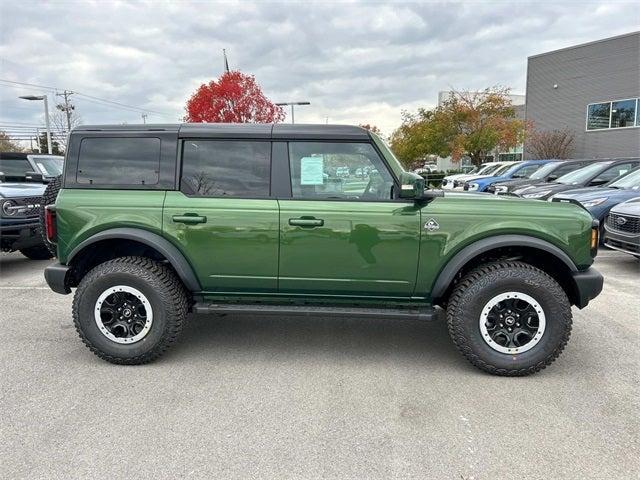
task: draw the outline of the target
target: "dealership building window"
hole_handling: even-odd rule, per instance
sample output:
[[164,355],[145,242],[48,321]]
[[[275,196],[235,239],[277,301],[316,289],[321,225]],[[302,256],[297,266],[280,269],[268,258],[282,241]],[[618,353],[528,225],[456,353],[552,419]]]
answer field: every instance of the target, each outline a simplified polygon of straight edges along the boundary
[[586,126],[587,130],[597,130],[621,128],[634,127],[640,127],[640,122],[638,112],[640,99],[634,98],[632,99],[625,99],[599,103],[589,104],[587,108],[587,119]]

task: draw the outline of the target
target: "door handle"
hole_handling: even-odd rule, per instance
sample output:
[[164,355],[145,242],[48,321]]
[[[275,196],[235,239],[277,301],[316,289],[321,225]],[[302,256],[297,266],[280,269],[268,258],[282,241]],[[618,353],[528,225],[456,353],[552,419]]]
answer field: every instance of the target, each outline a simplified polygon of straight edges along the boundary
[[320,219],[317,219],[313,217],[302,217],[300,218],[290,218],[288,222],[290,226],[311,227],[318,227],[324,225],[324,220]]
[[207,219],[205,216],[200,216],[196,214],[185,214],[183,215],[174,215],[172,218],[173,222],[176,223],[193,224],[206,223]]

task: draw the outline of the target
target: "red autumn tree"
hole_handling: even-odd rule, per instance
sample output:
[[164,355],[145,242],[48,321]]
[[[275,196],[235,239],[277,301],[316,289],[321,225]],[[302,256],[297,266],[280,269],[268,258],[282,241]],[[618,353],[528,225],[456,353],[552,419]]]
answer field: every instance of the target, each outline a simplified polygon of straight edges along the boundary
[[185,121],[189,122],[230,123],[277,123],[283,121],[285,117],[283,109],[270,101],[264,94],[252,75],[247,75],[237,71],[230,71],[224,73],[219,79],[200,86],[187,102]]

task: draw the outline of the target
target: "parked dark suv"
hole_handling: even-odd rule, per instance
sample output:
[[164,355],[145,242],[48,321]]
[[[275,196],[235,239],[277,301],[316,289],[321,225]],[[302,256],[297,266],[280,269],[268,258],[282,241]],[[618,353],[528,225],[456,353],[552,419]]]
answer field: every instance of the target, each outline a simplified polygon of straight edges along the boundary
[[497,375],[524,375],[538,371],[555,360],[569,339],[572,321],[571,304],[583,308],[602,290],[602,276],[591,267],[598,247],[598,225],[584,209],[572,204],[537,202],[489,195],[447,194],[425,188],[425,179],[403,168],[379,137],[364,129],[352,126],[190,124],[135,126],[84,126],[71,132],[62,188],[54,205],[47,207],[47,236],[57,244],[58,263],[45,269],[46,280],[54,291],[65,294],[76,288],[72,309],[75,326],[85,344],[100,357],[113,363],[134,364],[149,362],[163,353],[176,339],[183,326],[187,312],[250,312],[260,315],[375,316],[397,319],[436,320],[445,310],[450,336],[463,354],[477,367]]
[[46,182],[62,174],[63,157],[37,154],[13,153],[0,153],[0,249],[4,252],[10,252],[18,250],[29,259],[46,259],[51,258],[52,254],[45,244],[42,236],[39,213]]
[[639,197],[620,204],[612,208],[605,222],[605,228],[604,243],[607,247],[628,253],[640,259],[640,191]]

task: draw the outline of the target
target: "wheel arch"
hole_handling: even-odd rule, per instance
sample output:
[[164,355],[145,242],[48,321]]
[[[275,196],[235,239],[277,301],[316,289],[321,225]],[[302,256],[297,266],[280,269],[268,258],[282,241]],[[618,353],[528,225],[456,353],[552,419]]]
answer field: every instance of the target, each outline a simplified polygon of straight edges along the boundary
[[578,289],[572,274],[578,271],[577,267],[571,258],[559,247],[543,239],[524,235],[500,235],[479,240],[465,247],[456,254],[441,271],[435,281],[431,293],[431,297],[434,304],[442,304],[446,301],[454,286],[461,276],[475,266],[486,261],[503,258],[519,259],[538,267],[555,278],[565,291],[572,304],[578,304]]
[[102,231],[86,239],[76,246],[68,256],[66,264],[74,268],[76,283],[93,266],[106,260],[134,254],[148,256],[157,260],[167,261],[184,284],[186,289],[193,292],[201,290],[200,284],[190,264],[177,247],[167,240],[159,235],[150,231],[136,228],[115,228]]

